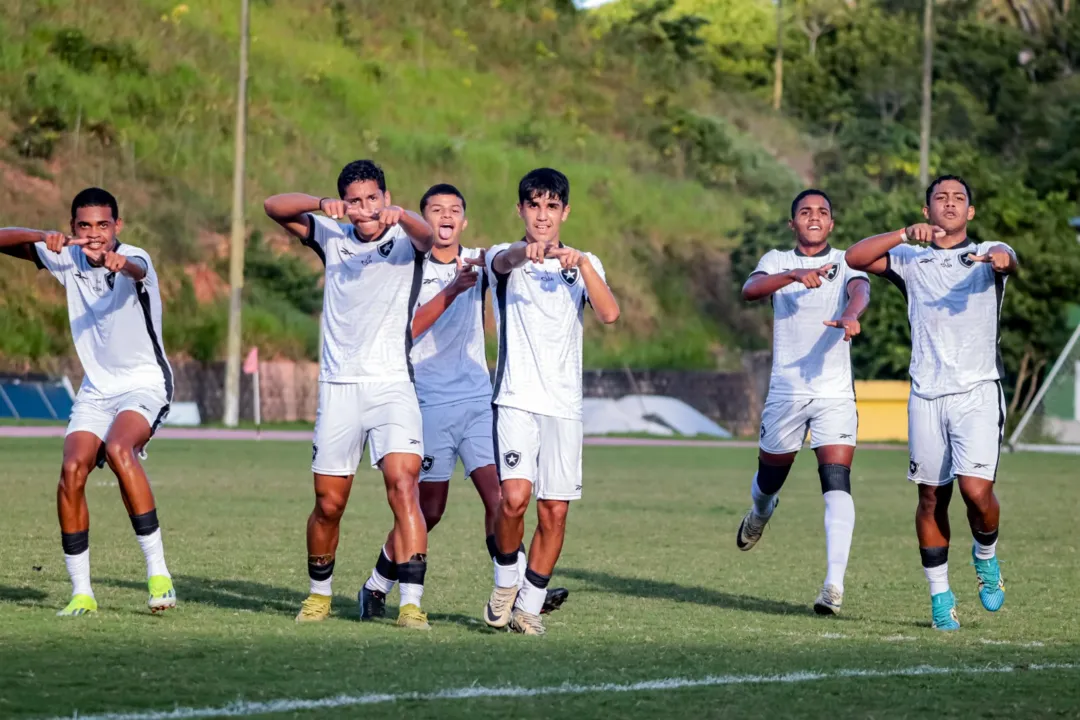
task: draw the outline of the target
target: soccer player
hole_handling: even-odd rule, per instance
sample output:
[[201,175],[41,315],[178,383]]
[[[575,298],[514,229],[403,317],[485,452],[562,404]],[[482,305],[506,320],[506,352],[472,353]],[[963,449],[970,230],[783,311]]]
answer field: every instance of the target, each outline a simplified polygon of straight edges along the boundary
[[73,587],[72,599],[58,616],[78,616],[95,612],[99,609],[90,583],[89,512],[84,488],[93,468],[108,464],[118,480],[120,493],[146,561],[151,613],[157,613],[176,606],[176,595],[165,558],[154,496],[140,458],[145,459],[145,447],[168,413],[173,394],[173,375],[162,344],[162,310],[158,279],[148,253],[118,240],[123,227],[115,197],[101,188],[87,188],[76,195],[71,204],[71,234],[14,228],[0,229],[0,252],[30,261],[56,278],[64,288],[74,345],[84,371],[84,379],[75,400],[65,438],[57,501],[63,551]]
[[[414,341],[411,357],[414,366],[417,395],[423,419],[425,453],[420,468],[420,506],[429,532],[438,524],[446,508],[449,481],[459,457],[478,492],[485,509],[484,526],[489,555],[495,559],[494,520],[500,497],[499,479],[494,462],[492,442],[491,380],[486,361],[484,335],[484,296],[487,286],[486,274],[476,272],[484,266],[484,250],[461,247],[461,234],[468,226],[465,197],[455,186],[439,183],[428,190],[420,200],[420,212],[436,233],[432,250],[424,264],[423,280],[412,325]],[[359,596],[360,619],[368,620],[385,615],[385,598],[397,580],[392,532]],[[564,589],[551,590],[545,605],[549,610],[559,606],[568,594]],[[524,565],[524,552],[519,556],[519,565]]]
[[[500,342],[493,397],[495,453],[502,485],[502,495],[495,523],[496,547],[495,588],[484,610],[486,624],[528,635],[544,635],[545,629],[540,616],[549,580],[562,548],[569,503],[582,497],[582,337],[584,305],[589,303],[602,323],[616,322],[620,309],[606,282],[603,267],[595,256],[563,245],[560,230],[570,211],[568,178],[556,170],[544,168],[531,171],[518,183],[518,211],[525,228],[524,240],[492,247],[485,258],[494,295]],[[537,498],[538,524],[530,547],[524,581],[519,583],[518,552],[524,536],[524,517],[533,491]]]
[[1000,383],[1004,371],[998,354],[999,316],[1007,276],[1017,269],[1017,256],[1007,244],[972,241],[967,228],[975,213],[971,189],[962,178],[945,174],[928,186],[922,215],[930,222],[867,238],[848,249],[846,255],[849,265],[884,276],[898,287],[907,300],[912,342],[910,373],[908,479],[918,484],[916,524],[922,562],[930,588],[933,627],[942,631],[959,629],[955,598],[949,586],[947,561],[950,539],[948,508],[953,490],[953,478],[957,479],[974,539],[973,554],[981,603],[988,612],[998,611],[1005,600],[1004,587],[996,554],[1000,510],[994,487],[1005,419],[1005,405]]
[[312,453],[312,467],[316,500],[307,528],[308,570],[311,589],[296,618],[298,622],[321,621],[330,615],[332,579],[341,520],[364,447],[369,443],[372,465],[382,470],[389,504],[394,516],[393,551],[402,594],[397,625],[422,630],[431,628],[420,606],[426,568],[427,532],[418,502],[418,479],[423,451],[421,416],[413,383],[413,368],[410,360],[412,311],[420,291],[424,258],[432,246],[433,232],[421,216],[393,205],[382,169],[369,160],[359,160],[344,166],[337,180],[339,199],[294,193],[274,196],[265,201],[265,213],[316,253],[325,265],[322,351],[317,414]]
[[850,340],[861,332],[859,318],[869,305],[870,289],[867,274],[848,268],[842,252],[827,243],[834,226],[831,201],[823,191],[811,189],[802,192],[792,201],[790,226],[796,239],[793,250],[772,250],[765,254],[743,287],[742,296],[748,302],[770,297],[774,312],[772,373],[761,425],[758,469],[751,486],[752,505],[739,526],[736,541],[740,550],[749,551],[759,540],[777,504],[778,496],[809,429],[825,505],[827,575],[813,607],[818,614],[833,615],[841,608],[855,515],[849,480],[858,424],[850,358]]

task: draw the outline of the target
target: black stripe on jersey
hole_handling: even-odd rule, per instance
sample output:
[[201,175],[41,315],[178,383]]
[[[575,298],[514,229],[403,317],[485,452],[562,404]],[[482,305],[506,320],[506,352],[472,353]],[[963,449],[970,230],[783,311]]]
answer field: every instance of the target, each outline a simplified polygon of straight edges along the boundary
[[410,381],[415,382],[414,369],[411,360],[411,350],[414,340],[412,330],[412,325],[415,307],[418,299],[423,281],[423,273],[426,254],[419,251],[413,245],[414,255],[414,265],[412,283],[408,303],[408,312],[405,330],[405,355]]
[[885,256],[886,260],[886,270],[880,275],[898,288],[907,302],[908,297],[906,283],[902,277],[891,268],[892,261],[891,256],[888,252]]
[[492,414],[492,434],[493,450],[495,461],[495,467],[501,485],[502,482],[501,463],[501,457],[498,438],[498,406],[493,402],[491,406]]
[[481,275],[480,288],[481,320],[481,325],[482,331],[486,318],[486,293],[489,286],[488,274],[486,268],[480,268]]
[[326,256],[323,250],[315,240],[316,224],[316,217],[310,213],[306,215],[308,222],[308,232],[306,236],[300,239],[301,244],[313,250],[325,267],[326,265]]
[[493,399],[497,399],[499,394],[507,360],[507,319],[506,315],[507,291],[510,275],[495,273],[495,296],[498,313],[499,327],[498,358],[493,393]]
[[170,404],[167,402],[161,409],[155,419],[151,427],[151,438],[157,431],[170,409]]
[[1006,418],[1005,411],[1006,406],[1004,394],[1000,380],[995,383],[997,387],[998,395],[999,412],[998,433],[998,451],[997,455],[998,459],[995,468],[994,480],[996,481],[997,470],[1000,464],[1000,458],[1004,435],[1004,430]]
[[33,243],[24,247],[27,254],[27,259],[31,260],[34,263],[38,270],[46,269],[45,265],[41,259],[36,247]]
[[166,408],[162,410],[162,415],[168,408],[168,403],[172,402],[174,389],[172,372],[165,357],[160,341],[153,325],[150,298],[143,281],[135,282],[136,293],[143,312],[146,328],[151,341],[157,363],[162,371],[166,396]]
[[999,379],[1005,377],[1005,371],[1002,357],[1000,349],[1001,327],[1001,313],[1005,283],[1005,276],[1001,273],[992,270],[995,278],[996,304],[996,328],[995,343],[996,363]]

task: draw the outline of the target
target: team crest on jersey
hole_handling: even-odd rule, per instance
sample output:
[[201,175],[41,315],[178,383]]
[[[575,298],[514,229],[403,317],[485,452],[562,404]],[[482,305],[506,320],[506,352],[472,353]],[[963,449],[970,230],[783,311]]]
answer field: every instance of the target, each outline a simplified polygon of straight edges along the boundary
[[837,276],[839,271],[838,265],[834,263],[830,269],[825,276],[826,279],[830,281],[834,280]]
[[106,284],[107,284],[109,289],[112,290],[114,289],[116,274],[115,272],[109,272],[105,277]]
[[577,282],[580,274],[578,268],[574,267],[575,268],[564,269],[560,272],[560,276],[565,283],[569,286],[574,286]]
[[969,268],[973,267],[976,262],[972,259],[975,253],[967,252],[963,252],[959,254],[958,258],[962,266]]
[[507,467],[511,469],[516,468],[520,462],[521,458],[521,454],[517,451],[512,450],[505,452],[503,458]]
[[434,458],[429,455],[425,455],[422,460],[421,467],[424,472],[428,472],[432,469],[434,462]]
[[393,249],[395,241],[393,238],[378,247],[378,252],[382,257],[387,258],[389,257]]

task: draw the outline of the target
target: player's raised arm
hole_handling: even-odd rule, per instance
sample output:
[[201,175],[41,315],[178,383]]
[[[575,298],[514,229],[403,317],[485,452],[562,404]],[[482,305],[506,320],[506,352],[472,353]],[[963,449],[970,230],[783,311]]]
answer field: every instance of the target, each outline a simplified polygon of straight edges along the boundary
[[1006,245],[999,243],[989,248],[986,252],[980,255],[971,254],[970,258],[972,261],[986,263],[990,264],[994,271],[1005,275],[1012,274],[1016,269],[1018,265],[1017,257],[1012,249]]
[[39,242],[45,242],[52,252],[57,253],[69,242],[70,238],[59,232],[49,232],[32,229],[11,227],[0,229],[0,253],[39,264],[40,260],[34,245]]
[[876,235],[860,241],[848,249],[845,254],[845,259],[849,267],[858,270],[879,274],[885,273],[888,268],[888,255],[889,251],[907,241],[927,244],[944,237],[946,233],[940,226],[924,223],[919,223],[903,229]]
[[412,324],[412,335],[415,339],[428,330],[450,306],[457,297],[474,286],[480,278],[477,268],[483,269],[484,259],[482,254],[480,257],[462,260],[459,256],[456,261],[458,272],[453,281],[426,303],[416,310]]
[[501,275],[505,275],[522,266],[530,260],[534,262],[542,262],[544,258],[544,247],[538,243],[529,243],[525,239],[511,244],[493,256],[491,266],[494,272]]
[[329,198],[321,198],[301,193],[287,193],[273,196],[264,200],[264,211],[268,216],[296,238],[303,240],[309,237],[311,230],[308,214],[320,211],[335,219],[344,218],[346,213],[345,202]]
[[818,268],[806,268],[790,270],[771,274],[756,272],[747,280],[742,289],[742,298],[747,301],[756,301],[770,296],[789,284],[798,283],[808,288],[816,288],[821,286],[823,277],[827,276],[834,265],[830,263]]

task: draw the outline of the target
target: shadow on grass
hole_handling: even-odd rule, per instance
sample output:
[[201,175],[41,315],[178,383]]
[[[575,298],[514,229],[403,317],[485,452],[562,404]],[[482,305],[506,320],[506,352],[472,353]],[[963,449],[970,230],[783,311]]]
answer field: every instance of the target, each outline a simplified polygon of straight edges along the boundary
[[608,573],[574,568],[560,567],[557,572],[562,575],[589,583],[597,589],[607,592],[648,599],[659,599],[717,607],[728,609],[777,615],[803,615],[814,614],[810,605],[798,605],[788,602],[728,593],[702,587],[681,585],[674,583],[647,579],[617,576]]
[[16,587],[0,585],[0,603],[9,603],[27,606],[36,606],[48,597],[47,593],[36,588]]
[[[186,575],[173,577],[176,586],[179,604],[193,603],[228,610],[262,613],[294,618],[308,593],[245,580],[213,579]],[[333,618],[360,623],[355,595],[334,594],[332,601],[334,612]],[[459,614],[429,613],[429,617],[432,622],[454,623],[475,631],[485,632],[489,630],[480,619]],[[102,578],[94,581],[110,586],[146,592],[146,581],[134,581],[111,578]],[[380,624],[392,623],[397,614],[397,607],[388,604],[386,617]]]

